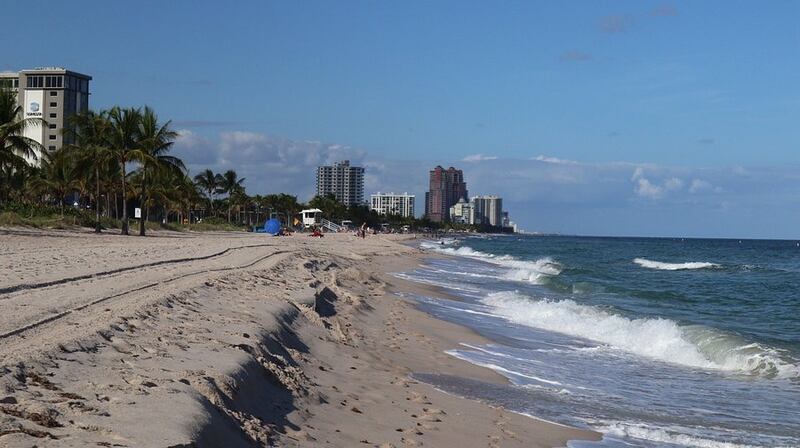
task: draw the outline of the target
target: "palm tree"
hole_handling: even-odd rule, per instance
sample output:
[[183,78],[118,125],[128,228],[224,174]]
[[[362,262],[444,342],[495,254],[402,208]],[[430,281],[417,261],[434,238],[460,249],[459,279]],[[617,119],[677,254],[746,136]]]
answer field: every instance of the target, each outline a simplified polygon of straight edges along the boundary
[[109,111],[111,126],[108,142],[115,159],[120,166],[122,187],[122,235],[129,235],[129,224],[127,210],[127,196],[128,192],[127,185],[126,164],[130,162],[144,159],[147,155],[140,149],[136,147],[141,119],[141,110],[136,108],[121,108],[116,106]]
[[[203,198],[197,188],[198,187],[189,176],[183,175],[178,178],[175,183],[175,188],[177,192],[177,199],[180,203],[183,210],[185,210],[185,216],[191,223],[191,211],[193,206],[202,202]],[[182,218],[180,222],[184,222]]]
[[207,199],[208,199],[211,212],[214,213],[213,204],[215,194],[219,193],[221,189],[220,186],[222,182],[222,176],[213,172],[212,170],[207,169],[193,177],[197,187],[201,189],[205,194]]
[[297,197],[283,193],[278,194],[265,195],[260,203],[260,205],[270,211],[281,213],[285,215],[287,227],[292,225],[292,218],[302,210],[302,205],[297,201]]
[[347,207],[336,199],[335,195],[329,193],[324,196],[314,196],[309,203],[309,207],[317,208],[323,211],[323,215],[328,219],[334,221],[341,219],[347,215]]
[[67,195],[76,190],[78,183],[78,173],[74,161],[70,156],[67,150],[61,149],[56,151],[43,153],[37,175],[30,181],[33,188],[45,195],[49,195],[58,201],[61,217],[64,218],[64,200]]
[[[12,89],[2,88],[0,92],[0,177],[10,177],[16,171],[27,169],[28,165],[26,160],[37,160],[37,153],[43,153],[44,148],[41,144],[30,138],[24,136],[25,130],[30,127],[42,126],[46,124],[42,118],[23,118],[23,108],[17,104],[16,94]],[[8,195],[6,191],[0,191],[0,200]],[[1,184],[6,184],[4,180]]]
[[[228,194],[228,202],[227,219],[230,224],[231,218],[231,210],[234,205],[234,199],[241,199],[241,195],[244,194],[244,187],[242,185],[246,178],[239,179],[237,173],[233,170],[227,170],[221,177],[221,181],[219,188],[224,192]],[[234,198],[235,195],[239,197]]]
[[95,228],[96,233],[101,233],[100,214],[100,190],[103,179],[100,173],[107,171],[108,164],[113,162],[113,154],[107,145],[111,124],[108,118],[108,112],[93,113],[93,110],[69,116],[70,127],[65,131],[73,134],[76,144],[65,147],[75,158],[78,170],[84,174],[86,178],[94,177],[95,185],[95,192],[94,196],[96,213]]
[[[149,199],[147,195],[147,174],[156,170],[165,170],[182,173],[186,170],[183,163],[178,157],[167,155],[179,134],[170,128],[171,120],[159,125],[157,114],[150,107],[146,106],[140,118],[138,135],[139,141],[138,147],[143,152],[143,156],[140,160],[141,166],[141,181],[140,200],[141,206],[145,211]],[[139,236],[145,236],[145,216],[140,221]]]

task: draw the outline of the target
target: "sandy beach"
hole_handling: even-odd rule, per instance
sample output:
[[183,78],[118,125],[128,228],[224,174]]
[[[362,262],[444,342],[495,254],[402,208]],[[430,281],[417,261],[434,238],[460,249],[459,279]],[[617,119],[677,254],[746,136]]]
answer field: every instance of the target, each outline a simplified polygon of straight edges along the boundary
[[320,240],[302,235],[279,238],[243,233],[159,233],[143,238],[56,230],[0,229],[0,447],[248,447],[252,446],[499,447],[558,447],[573,439],[597,439],[599,434],[539,421],[476,401],[448,395],[412,378],[412,373],[436,373],[461,376],[489,383],[506,382],[500,375],[449,356],[444,351],[464,343],[482,343],[482,337],[467,329],[432,318],[397,293],[443,294],[433,288],[398,279],[390,274],[413,268],[426,256],[400,236],[380,235],[361,240],[349,235],[328,235]]

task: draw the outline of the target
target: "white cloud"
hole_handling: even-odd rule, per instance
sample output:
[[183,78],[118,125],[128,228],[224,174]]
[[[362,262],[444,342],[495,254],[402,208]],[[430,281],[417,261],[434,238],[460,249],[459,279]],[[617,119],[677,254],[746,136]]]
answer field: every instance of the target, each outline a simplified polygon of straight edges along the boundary
[[652,199],[657,199],[661,197],[663,193],[664,189],[661,187],[652,183],[646,178],[641,177],[636,180],[636,184],[634,188],[635,193],[639,196]]
[[216,139],[201,137],[189,131],[181,130],[175,146],[175,155],[184,160],[192,175],[207,168],[217,171],[232,169],[236,170],[238,175],[246,178],[246,186],[251,194],[261,194],[279,192],[285,192],[298,195],[301,200],[308,200],[313,194],[315,187],[315,168],[319,165],[332,163],[342,160],[349,160],[356,165],[363,164],[366,152],[345,145],[329,144],[313,141],[298,141],[251,132],[241,131],[222,132]]
[[634,183],[634,193],[641,197],[651,199],[658,199],[664,196],[666,192],[674,192],[682,189],[684,185],[684,181],[677,177],[671,177],[665,180],[660,184],[645,177],[645,169],[641,166],[637,166],[632,174],[631,179]]
[[478,162],[485,161],[496,160],[499,158],[496,156],[489,156],[482,154],[475,154],[473,155],[469,155],[463,158],[462,161],[467,162]]
[[689,193],[694,194],[700,192],[704,190],[710,190],[712,187],[711,183],[707,181],[699,179],[693,179],[689,188]]
[[568,164],[573,165],[578,164],[578,162],[570,160],[547,156],[543,155],[540,155],[530,159],[542,162],[554,164]]
[[690,194],[695,194],[705,192],[723,193],[722,187],[713,185],[711,182],[705,180],[699,179],[693,179],[690,186],[688,190]]
[[678,190],[682,188],[684,184],[683,180],[679,178],[674,177],[667,180],[664,185],[664,188],[671,191]]
[[194,147],[205,142],[205,139],[197,135],[190,130],[186,129],[179,129],[176,131],[178,135],[176,142],[186,147]]

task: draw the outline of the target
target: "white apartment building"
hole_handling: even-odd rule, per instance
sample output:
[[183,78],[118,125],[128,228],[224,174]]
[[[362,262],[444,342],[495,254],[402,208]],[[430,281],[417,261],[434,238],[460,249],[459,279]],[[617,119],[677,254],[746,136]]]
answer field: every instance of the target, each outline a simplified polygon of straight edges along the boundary
[[403,217],[415,217],[415,195],[410,195],[407,193],[400,194],[390,193],[383,193],[379,192],[371,195],[370,205],[370,209],[382,215],[399,215]]
[[477,196],[472,198],[474,218],[474,224],[487,224],[493,226],[499,227],[503,225],[503,213],[502,198],[492,195],[486,196]]
[[[38,118],[44,120],[44,126],[28,126],[23,135],[38,142],[48,151],[53,151],[73,142],[70,133],[64,134],[62,129],[69,124],[68,120],[71,115],[87,111],[89,100],[89,82],[93,78],[89,76],[58,67],[42,67],[18,72],[0,72],[0,88],[6,88],[16,92],[18,105],[22,106],[24,118]],[[41,155],[36,153],[37,158]]]
[[337,200],[347,206],[361,205],[364,204],[364,168],[360,167],[350,166],[349,159],[336,163],[332,166],[319,166],[316,171],[316,196],[325,196],[329,194],[333,194]]

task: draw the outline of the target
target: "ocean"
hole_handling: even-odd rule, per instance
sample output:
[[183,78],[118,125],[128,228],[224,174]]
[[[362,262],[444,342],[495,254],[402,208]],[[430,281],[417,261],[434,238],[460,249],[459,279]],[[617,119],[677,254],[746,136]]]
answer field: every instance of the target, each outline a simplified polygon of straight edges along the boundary
[[506,235],[466,237],[422,242],[421,248],[453,256],[429,258],[420,269],[395,275],[409,280],[440,286],[461,300],[412,296],[423,310],[439,318],[470,327],[492,342],[485,345],[463,345],[448,352],[452,356],[492,369],[510,379],[510,385],[492,385],[463,378],[422,372],[414,376],[444,391],[501,405],[511,410],[553,422],[598,430],[605,436],[601,442],[570,441],[571,448],[606,447],[800,447],[800,244],[796,241],[731,240],[664,238],[616,238]]

